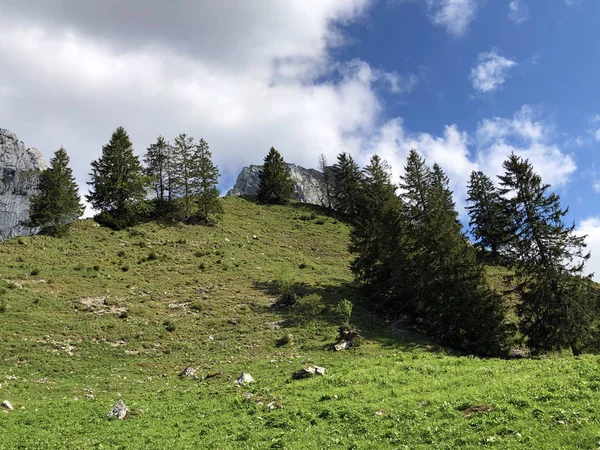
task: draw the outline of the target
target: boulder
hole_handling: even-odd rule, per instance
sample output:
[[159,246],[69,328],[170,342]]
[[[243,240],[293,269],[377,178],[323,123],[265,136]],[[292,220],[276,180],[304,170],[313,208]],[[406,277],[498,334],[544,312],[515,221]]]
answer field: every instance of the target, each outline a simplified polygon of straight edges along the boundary
[[129,411],[129,410],[126,406],[122,400],[119,400],[113,407],[109,413],[108,412],[108,417],[110,418],[114,417],[120,420],[123,420],[126,416]]
[[326,369],[322,367],[312,365],[302,369],[292,374],[292,379],[302,379],[311,377],[317,375],[323,376]]
[[40,229],[30,228],[24,225],[29,219],[29,196],[35,195],[40,173],[47,168],[46,164],[40,152],[34,148],[26,149],[22,141],[18,140],[15,134],[5,129],[0,129],[0,242],[16,236],[36,234]]
[[[313,169],[307,169],[294,164],[286,163],[295,184],[295,193],[294,200],[317,205],[322,205],[322,192],[323,174],[317,170]],[[238,176],[235,184],[232,189],[227,192],[227,196],[254,195],[258,192],[259,186],[259,176],[263,166],[252,165],[248,167],[244,167]]]
[[195,377],[197,371],[193,367],[187,366],[179,375],[179,377]]
[[1,404],[2,407],[10,411],[14,410],[14,408],[12,404],[8,400],[4,400]]
[[252,376],[248,373],[242,373],[237,379],[235,382],[236,384],[241,385],[252,383],[255,381]]

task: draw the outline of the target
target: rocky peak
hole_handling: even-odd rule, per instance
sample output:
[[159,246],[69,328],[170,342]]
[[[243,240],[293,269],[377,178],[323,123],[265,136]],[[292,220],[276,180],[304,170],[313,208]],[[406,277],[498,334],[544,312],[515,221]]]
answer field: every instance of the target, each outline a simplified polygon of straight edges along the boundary
[[[322,188],[323,174],[317,170],[313,169],[308,169],[289,163],[285,163],[295,184],[296,193],[294,199],[301,202],[319,205],[322,203]],[[235,184],[232,189],[227,192],[226,196],[255,195],[259,187],[259,175],[263,166],[252,165],[248,167],[244,167],[238,176]]]
[[36,148],[25,148],[23,142],[19,140],[15,134],[5,129],[0,129],[0,241],[16,236],[34,234],[38,230],[29,228],[22,225],[29,220],[29,196],[35,194],[40,172],[47,168],[44,158]]

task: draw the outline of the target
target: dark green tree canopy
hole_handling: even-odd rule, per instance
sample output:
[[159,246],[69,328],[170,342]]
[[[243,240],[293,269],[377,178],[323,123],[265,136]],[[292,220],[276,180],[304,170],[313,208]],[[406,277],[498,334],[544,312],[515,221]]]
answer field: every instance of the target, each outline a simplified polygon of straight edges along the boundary
[[361,188],[362,174],[358,166],[350,154],[344,152],[338,155],[337,162],[332,168],[333,180],[334,180],[333,199],[334,209],[348,216],[353,219],[357,217],[359,204],[361,197]]
[[288,169],[282,156],[275,148],[271,147],[270,151],[265,158],[262,170],[259,176],[259,189],[257,193],[258,200],[263,203],[284,203],[292,199],[295,191],[295,186]]
[[195,154],[194,158],[197,163],[197,176],[194,188],[198,210],[197,211],[197,217],[200,222],[207,224],[211,223],[213,217],[223,212],[223,208],[219,198],[219,192],[217,187],[220,174],[216,165],[214,165],[208,143],[202,138],[195,148]]
[[148,180],[144,173],[138,157],[134,155],[132,145],[128,135],[123,127],[119,127],[114,131],[108,144],[103,146],[101,157],[91,163],[92,169],[89,195],[85,196],[94,208],[109,215],[115,220],[123,225],[129,224],[135,220],[134,210],[137,204],[145,199]]
[[60,236],[66,234],[71,223],[80,217],[84,210],[84,206],[81,203],[77,185],[71,169],[68,165],[70,160],[64,148],[61,147],[54,155],[50,162],[50,168],[41,173],[38,186],[38,194],[30,198],[30,226],[35,227],[42,227],[42,231],[55,236]]
[[171,167],[172,149],[163,136],[159,136],[156,142],[152,144],[147,148],[147,152],[144,158],[145,167],[157,200],[163,202],[172,198],[171,185]]

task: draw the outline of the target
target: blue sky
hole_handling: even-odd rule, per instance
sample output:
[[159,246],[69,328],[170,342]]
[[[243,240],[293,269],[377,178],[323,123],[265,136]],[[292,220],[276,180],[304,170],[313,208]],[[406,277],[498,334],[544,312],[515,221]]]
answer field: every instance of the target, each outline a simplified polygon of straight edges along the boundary
[[600,2],[596,0],[249,0],[195,1],[129,0],[125,2],[82,2],[78,0],[0,0],[0,127],[14,131],[27,146],[37,147],[48,160],[61,144],[67,149],[82,193],[86,193],[90,161],[97,159],[115,127],[125,126],[139,155],[160,134],[171,140],[181,132],[208,141],[222,173],[221,191],[229,189],[243,166],[260,163],[272,145],[289,161],[314,168],[322,152],[332,164],[339,152],[348,151],[363,166],[375,152],[391,163],[397,181],[410,148],[417,148],[430,163],[438,162],[449,175],[459,211],[464,219],[466,184],[471,170],[483,170],[494,178],[510,151],[529,158],[543,178],[560,194],[581,234],[586,234],[593,254],[589,267],[600,275],[600,164],[595,153],[600,141],[600,64],[597,54]]

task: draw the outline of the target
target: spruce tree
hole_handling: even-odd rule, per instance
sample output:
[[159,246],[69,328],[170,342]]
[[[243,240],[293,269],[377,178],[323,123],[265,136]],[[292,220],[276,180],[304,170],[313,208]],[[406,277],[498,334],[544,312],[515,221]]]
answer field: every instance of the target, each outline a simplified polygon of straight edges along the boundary
[[197,180],[193,190],[196,195],[196,200],[198,209],[196,215],[200,222],[206,224],[210,224],[213,217],[223,212],[222,204],[219,198],[219,192],[217,186],[220,174],[218,168],[212,163],[212,153],[210,152],[208,143],[202,138],[196,146],[194,159],[197,163]]
[[182,206],[180,215],[182,219],[187,220],[194,214],[194,202],[192,198],[197,177],[198,171],[198,162],[194,151],[196,147],[194,143],[194,139],[182,132],[175,140],[175,144],[172,151],[172,158],[171,167],[173,175],[173,190]]
[[164,203],[166,200],[170,200],[169,193],[169,164],[171,156],[171,148],[163,136],[159,136],[156,142],[152,144],[147,148],[147,152],[144,157],[144,161],[146,168],[146,173],[149,177],[154,191],[156,200],[160,203]]
[[321,187],[321,204],[329,209],[333,209],[333,201],[332,197],[333,189],[333,183],[331,169],[327,164],[327,160],[324,154],[320,154],[319,159],[319,168],[323,175]]
[[595,298],[589,291],[587,282],[582,276],[584,265],[589,256],[585,251],[585,238],[575,234],[575,225],[568,226],[562,221],[569,209],[561,209],[559,196],[549,191],[550,185],[542,183],[541,177],[535,173],[528,160],[512,153],[504,163],[505,174],[500,177],[501,193],[505,199],[505,209],[509,212],[511,220],[509,241],[506,247],[512,258],[516,272],[520,280],[521,304],[516,308],[520,318],[520,328],[532,351],[539,353],[571,347],[575,353],[589,342],[594,331],[594,318],[597,313]]
[[92,168],[91,181],[87,183],[92,186],[86,197],[93,207],[101,212],[99,219],[114,227],[119,228],[130,225],[137,220],[136,209],[139,203],[145,199],[148,180],[144,173],[138,157],[134,155],[131,140],[123,127],[119,127],[114,131],[108,144],[103,146],[101,157],[91,163]]
[[81,203],[77,185],[71,169],[68,165],[70,160],[64,148],[62,147],[55,152],[50,162],[50,167],[40,174],[38,189],[38,193],[30,198],[30,220],[29,225],[33,227],[41,227],[43,232],[56,236],[65,235],[68,231],[70,224],[82,215],[84,207]]
[[503,201],[498,190],[494,185],[490,178],[480,171],[472,171],[468,187],[468,196],[467,200],[470,204],[467,208],[470,218],[469,225],[477,246],[486,251],[490,251],[492,257],[497,257],[500,249],[506,238],[507,229],[509,225],[508,216],[503,209]]
[[338,155],[337,162],[332,168],[333,180],[334,180],[333,201],[334,209],[346,215],[352,219],[356,219],[358,212],[358,208],[361,196],[361,181],[362,175],[358,166],[349,154],[344,152]]
[[257,194],[258,201],[264,203],[284,203],[292,199],[295,191],[295,186],[288,169],[282,156],[275,148],[271,147],[270,152],[266,155],[262,169],[259,175],[259,188]]

